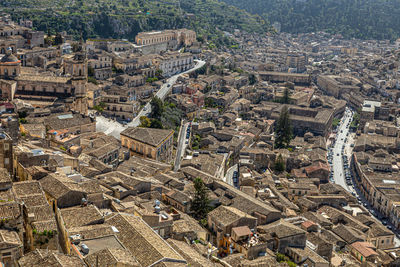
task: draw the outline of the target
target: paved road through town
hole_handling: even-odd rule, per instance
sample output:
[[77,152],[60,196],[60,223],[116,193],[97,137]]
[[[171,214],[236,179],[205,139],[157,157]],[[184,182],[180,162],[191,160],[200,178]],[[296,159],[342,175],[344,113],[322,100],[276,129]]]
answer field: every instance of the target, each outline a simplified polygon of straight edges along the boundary
[[[190,123],[188,121],[187,123],[183,123],[178,140],[176,156],[174,166],[174,171],[178,171],[180,168],[181,161],[184,155],[186,148],[189,142],[190,136],[190,134],[189,133],[189,138],[186,138],[188,129]],[[186,143],[186,139],[188,142],[188,143]]]
[[343,152],[342,148],[346,143],[345,141],[348,135],[349,131],[349,127],[351,120],[352,116],[352,112],[349,110],[347,108],[345,114],[341,121],[340,126],[338,130],[335,144],[333,150],[333,159],[332,163],[333,175],[333,179],[335,183],[340,185],[348,191],[353,193],[354,189],[346,184],[345,174],[343,166]]
[[235,171],[238,172],[239,168],[238,169],[238,164],[236,164],[234,165],[228,169],[224,178],[224,182],[225,182],[230,185],[233,186],[234,186],[233,177],[233,175]]
[[[134,119],[129,123],[127,125],[123,125],[111,119],[108,119],[102,116],[96,116],[96,130],[103,132],[108,135],[112,135],[118,139],[120,139],[120,133],[128,127],[137,127],[140,123],[140,117],[149,115],[151,111],[151,107],[150,103],[147,103]],[[173,76],[167,79],[167,82],[162,85],[155,95],[159,97],[160,99],[164,100],[167,95],[171,92],[173,86],[181,75],[189,73],[194,71],[204,66],[206,62],[201,60],[195,60],[196,64],[193,68],[189,70],[179,74]]]
[[[196,63],[195,67],[187,71],[173,76],[168,79],[167,78],[167,82],[163,84],[161,88],[157,91],[156,96],[163,100],[164,100],[167,95],[171,92],[173,86],[181,75],[192,72],[202,67],[205,63],[205,61],[197,60],[196,59]],[[140,123],[140,117],[149,115],[151,111],[151,106],[149,101],[145,106],[133,120],[129,123],[128,124],[129,127],[137,127]]]
[[[347,110],[344,117],[342,118],[340,126],[337,133],[336,143],[333,149],[333,159],[332,163],[333,175],[333,182],[340,185],[348,191],[355,195],[361,204],[369,211],[370,215],[391,227],[392,230],[394,227],[388,220],[384,219],[382,214],[380,214],[377,210],[373,209],[368,202],[363,196],[360,192],[357,187],[352,185],[348,186],[346,183],[346,181],[343,163],[343,154],[348,157],[350,163],[350,158],[352,153],[352,149],[351,144],[354,144],[354,133],[347,135],[349,131],[349,127],[353,114],[350,110]],[[400,243],[399,237],[395,236],[394,241],[395,247],[399,247]],[[347,143],[345,141],[347,136]],[[395,231],[396,234],[400,233]],[[344,151],[342,149],[344,145]]]

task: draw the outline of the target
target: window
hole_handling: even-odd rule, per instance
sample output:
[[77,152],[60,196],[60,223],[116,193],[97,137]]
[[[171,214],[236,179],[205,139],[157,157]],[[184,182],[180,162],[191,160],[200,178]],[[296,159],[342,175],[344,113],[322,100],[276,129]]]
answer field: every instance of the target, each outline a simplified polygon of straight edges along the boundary
[[4,150],[7,151],[9,150],[9,144],[8,143],[4,143]]
[[[5,158],[4,160],[4,164],[7,165],[9,164],[9,158]],[[388,241],[389,241],[389,240],[388,239]]]

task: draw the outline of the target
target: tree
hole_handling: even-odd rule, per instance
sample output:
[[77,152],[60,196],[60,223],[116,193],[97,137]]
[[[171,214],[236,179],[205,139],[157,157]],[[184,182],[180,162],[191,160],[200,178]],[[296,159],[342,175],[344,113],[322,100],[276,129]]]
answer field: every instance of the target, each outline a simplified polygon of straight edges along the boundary
[[195,178],[194,181],[194,185],[195,193],[194,198],[192,202],[191,209],[194,213],[194,216],[198,219],[205,219],[208,213],[211,209],[210,202],[208,198],[208,196],[207,187],[205,186],[203,181],[199,178]]
[[97,79],[92,76],[88,76],[88,82],[92,83],[96,85],[98,85],[98,81],[96,80]]
[[98,103],[100,104],[94,106],[93,109],[94,109],[99,112],[101,112],[99,113],[103,112],[106,106],[107,105],[103,102]]
[[57,33],[54,39],[54,43],[55,45],[59,45],[63,43],[63,38],[61,34],[59,33]]
[[155,73],[155,75],[158,79],[162,79],[162,77],[163,71],[161,69],[157,69]]
[[163,129],[163,126],[160,120],[156,119],[152,119],[151,121],[150,128],[154,128]]
[[249,79],[248,77],[249,81],[249,84],[252,85],[253,85],[257,82],[256,77],[252,72],[250,75],[249,73]]
[[146,80],[147,83],[152,83],[158,81],[158,78],[156,77],[148,77]]
[[279,173],[283,172],[285,169],[285,163],[281,154],[279,154],[275,161],[274,166],[274,170]]
[[149,128],[151,124],[151,120],[145,116],[141,116],[140,119],[140,123],[139,127]]
[[94,77],[95,73],[93,67],[89,66],[88,67],[88,76],[90,77]]
[[73,43],[72,46],[72,51],[74,52],[78,52],[79,50],[79,44],[77,43]]
[[275,136],[275,146],[278,148],[285,148],[289,146],[290,142],[293,137],[293,131],[289,116],[289,112],[287,106],[284,106],[282,109],[276,125]]
[[289,97],[290,93],[289,92],[289,88],[287,87],[286,86],[283,93],[282,102],[284,104],[289,104],[290,99]]
[[49,37],[49,35],[44,38],[44,43],[49,46],[53,45],[54,43],[54,38],[50,35]]
[[216,107],[216,105],[213,99],[211,98],[205,98],[205,107],[208,108],[212,108]]
[[150,116],[152,118],[160,119],[164,111],[164,107],[163,102],[159,97],[155,96],[154,96],[151,101],[151,106],[152,110]]

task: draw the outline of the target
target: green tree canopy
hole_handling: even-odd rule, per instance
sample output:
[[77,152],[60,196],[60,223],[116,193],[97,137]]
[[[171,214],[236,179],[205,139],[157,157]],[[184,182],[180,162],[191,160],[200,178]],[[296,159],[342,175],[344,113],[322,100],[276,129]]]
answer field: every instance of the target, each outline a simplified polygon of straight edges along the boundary
[[290,120],[290,115],[287,106],[284,106],[281,111],[280,116],[277,122],[276,121],[275,138],[275,146],[278,148],[286,148],[289,146],[290,142],[293,137],[293,131],[292,126]]
[[194,216],[198,219],[202,219],[206,218],[208,213],[211,209],[210,202],[208,196],[208,190],[203,181],[199,178],[195,178],[194,181],[194,185],[195,193],[194,198],[192,202],[191,209],[194,213]]
[[290,100],[290,94],[288,86],[287,88],[286,86],[283,93],[282,102],[284,104],[289,104]]
[[141,116],[140,119],[140,123],[139,127],[142,127],[149,128],[151,124],[151,120],[145,116]]
[[331,33],[340,33],[346,38],[375,39],[390,39],[394,40],[400,36],[400,6],[398,0],[309,0],[305,1],[285,0],[223,0],[223,1],[248,11],[268,18],[271,23],[277,22],[281,23],[281,28],[283,32],[299,33],[325,31]]
[[274,166],[274,170],[279,173],[283,172],[285,169],[285,163],[281,154],[279,154],[275,161]]
[[164,109],[163,101],[158,97],[156,96],[155,95],[152,99],[150,105],[151,103],[152,112],[151,110],[150,117],[153,118],[160,119],[163,113]]
[[252,72],[250,75],[249,73],[249,76],[248,80],[249,78],[249,83],[250,85],[254,85],[257,81],[256,77]]
[[151,121],[150,128],[154,128],[163,129],[163,125],[161,121],[157,119],[151,119]]
[[54,39],[54,43],[55,45],[59,45],[63,43],[63,38],[60,33],[57,33]]

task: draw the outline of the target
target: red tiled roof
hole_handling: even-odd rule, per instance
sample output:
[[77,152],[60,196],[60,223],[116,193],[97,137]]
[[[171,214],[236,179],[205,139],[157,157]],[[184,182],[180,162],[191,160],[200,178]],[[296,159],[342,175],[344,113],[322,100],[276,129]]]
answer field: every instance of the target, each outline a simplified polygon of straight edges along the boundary
[[316,164],[306,167],[305,168],[306,173],[309,174],[318,170],[324,170],[329,171],[329,166],[326,164],[320,163],[322,162],[317,162]]
[[378,253],[373,249],[375,248],[371,243],[367,242],[356,242],[351,245],[351,246],[361,254],[365,257],[368,257],[374,255],[378,255]]
[[307,229],[308,228],[312,226],[317,225],[312,221],[308,221],[310,220],[306,221],[301,224],[303,228]]
[[292,175],[298,178],[306,178],[307,176],[308,175],[304,172],[303,171],[302,169],[292,169],[291,172]]
[[232,232],[236,232],[235,233],[238,237],[251,235],[252,233],[248,226],[239,226],[241,227],[236,227],[232,228]]

